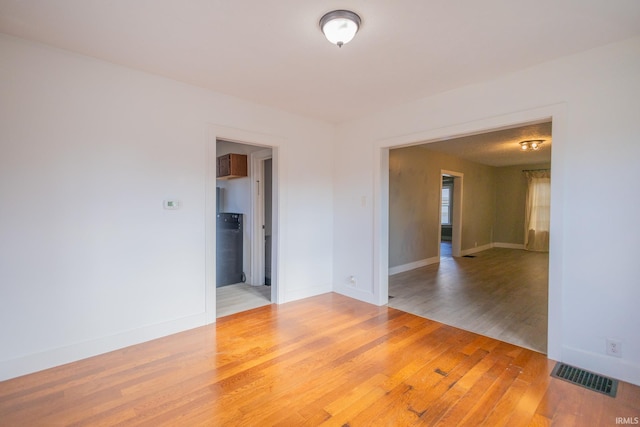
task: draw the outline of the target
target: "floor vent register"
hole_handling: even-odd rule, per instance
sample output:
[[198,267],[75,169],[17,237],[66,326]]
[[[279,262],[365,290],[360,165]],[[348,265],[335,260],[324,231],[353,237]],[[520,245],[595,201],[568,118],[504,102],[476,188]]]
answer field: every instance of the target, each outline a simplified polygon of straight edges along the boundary
[[617,392],[618,382],[619,381],[603,376],[578,368],[559,362],[558,362],[551,373],[551,376],[560,379],[564,380],[583,387],[606,395],[611,397],[615,397]]

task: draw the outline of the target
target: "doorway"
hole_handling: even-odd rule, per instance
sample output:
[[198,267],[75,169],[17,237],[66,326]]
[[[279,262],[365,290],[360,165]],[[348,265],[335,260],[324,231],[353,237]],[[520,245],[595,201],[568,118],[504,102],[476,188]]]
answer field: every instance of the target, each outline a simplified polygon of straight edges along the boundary
[[462,256],[461,244],[462,228],[462,222],[463,180],[464,174],[460,172],[447,170],[441,170],[440,207],[440,233],[439,237],[440,247],[440,258],[444,257],[458,257]]
[[[549,259],[547,254],[532,254],[523,250],[524,212],[519,217],[518,210],[524,207],[524,170],[541,161],[550,167],[550,120],[478,134],[389,150],[389,255],[388,289],[390,306],[448,324],[547,353]],[[524,157],[518,145],[521,136],[535,131],[548,133],[547,157]],[[508,153],[497,160],[470,159],[471,144],[476,138],[489,149],[491,139],[513,150],[513,156],[507,160]],[[429,262],[435,248],[440,248],[436,262]],[[464,174],[470,177],[462,197]],[[445,257],[449,239],[452,257]],[[447,170],[449,166],[460,167],[457,171]],[[396,224],[400,219],[405,220],[405,226]],[[440,222],[433,223],[437,213]],[[426,193],[428,201],[420,200]],[[462,219],[463,210],[465,214],[464,225]]]
[[446,174],[442,174],[441,189],[441,201],[440,224],[440,259],[452,257],[452,247],[451,249],[453,219],[452,217],[454,201],[453,192],[454,179]]
[[[236,258],[240,259],[241,273],[234,280],[225,282],[223,286],[217,283],[216,290],[216,318],[270,304],[276,297],[277,282],[273,278],[273,207],[273,149],[258,145],[220,139],[216,139],[216,158],[220,159],[230,155],[242,159],[246,164],[244,171],[237,176],[216,178],[216,215],[218,224],[216,228],[216,276],[226,269],[225,263],[226,258],[221,256],[221,251],[229,251],[229,246],[224,238],[230,231],[220,228],[220,219],[228,217],[238,218],[238,226],[233,229],[239,242],[233,246],[238,253]],[[266,254],[269,254],[268,271],[265,260]],[[267,272],[269,280],[268,285],[265,279]],[[268,233],[268,245],[265,237]]]

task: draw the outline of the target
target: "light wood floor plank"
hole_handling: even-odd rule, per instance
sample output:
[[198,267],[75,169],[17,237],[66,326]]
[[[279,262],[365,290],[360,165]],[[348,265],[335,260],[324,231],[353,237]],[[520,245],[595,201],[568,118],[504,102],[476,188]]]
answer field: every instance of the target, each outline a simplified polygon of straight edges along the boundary
[[389,276],[389,306],[456,327],[545,353],[547,348],[548,274],[548,254],[514,249],[494,248],[474,254],[473,258],[443,256],[440,263]]
[[216,317],[222,317],[259,307],[266,305],[271,304],[271,286],[254,286],[244,283],[239,283],[220,287],[216,289]]
[[352,427],[376,425],[485,425],[489,426],[564,425],[586,426],[615,425],[615,416],[631,417],[640,414],[640,387],[622,382],[615,399],[549,377],[553,364],[543,354],[387,307],[377,307],[332,293],[278,306],[269,305],[219,319],[218,323],[0,383],[0,426],[108,426],[117,425],[154,426],[171,425],[206,426],[283,426],[348,425]]

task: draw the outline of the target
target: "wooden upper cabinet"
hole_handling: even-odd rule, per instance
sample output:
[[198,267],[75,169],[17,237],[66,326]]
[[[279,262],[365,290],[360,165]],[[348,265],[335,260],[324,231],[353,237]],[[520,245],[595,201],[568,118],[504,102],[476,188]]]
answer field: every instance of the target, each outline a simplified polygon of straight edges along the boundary
[[217,157],[217,178],[222,179],[228,179],[244,177],[248,176],[247,159],[247,155],[241,154],[228,154]]

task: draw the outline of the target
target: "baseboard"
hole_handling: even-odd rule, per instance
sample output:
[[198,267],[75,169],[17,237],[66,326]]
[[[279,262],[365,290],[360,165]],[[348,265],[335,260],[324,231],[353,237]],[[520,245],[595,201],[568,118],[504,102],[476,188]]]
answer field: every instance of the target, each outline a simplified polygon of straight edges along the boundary
[[488,244],[480,246],[479,246],[472,248],[461,250],[461,256],[469,255],[475,253],[490,249],[493,247],[493,244]]
[[54,349],[0,362],[0,381],[9,379],[87,358],[166,336],[205,325],[207,323],[205,313],[198,314],[129,331],[114,335]]
[[441,260],[439,257],[432,257],[402,265],[389,268],[388,275],[393,275],[412,270],[418,268],[437,263]]
[[[436,263],[440,261],[439,257],[433,257],[431,258],[425,259],[389,268],[389,275],[393,275],[408,271]],[[463,250],[461,250],[461,256],[469,255],[472,254],[490,249],[494,247],[514,249],[524,249],[524,244],[502,243],[499,242],[495,243],[491,243],[476,247]]]
[[524,250],[526,245],[522,244],[506,243],[497,242],[493,242],[493,247],[503,248]]
[[286,295],[284,295],[282,303],[290,302],[319,295],[332,292],[333,288],[329,284],[322,286],[318,286],[296,290],[286,290]]
[[571,347],[562,346],[562,362],[587,370],[640,386],[640,365],[631,362],[627,360],[613,357],[603,354],[594,353]]
[[377,302],[376,295],[371,291],[365,291],[352,286],[345,285],[341,285],[336,287],[333,291],[339,294],[371,304],[376,305],[380,305]]

